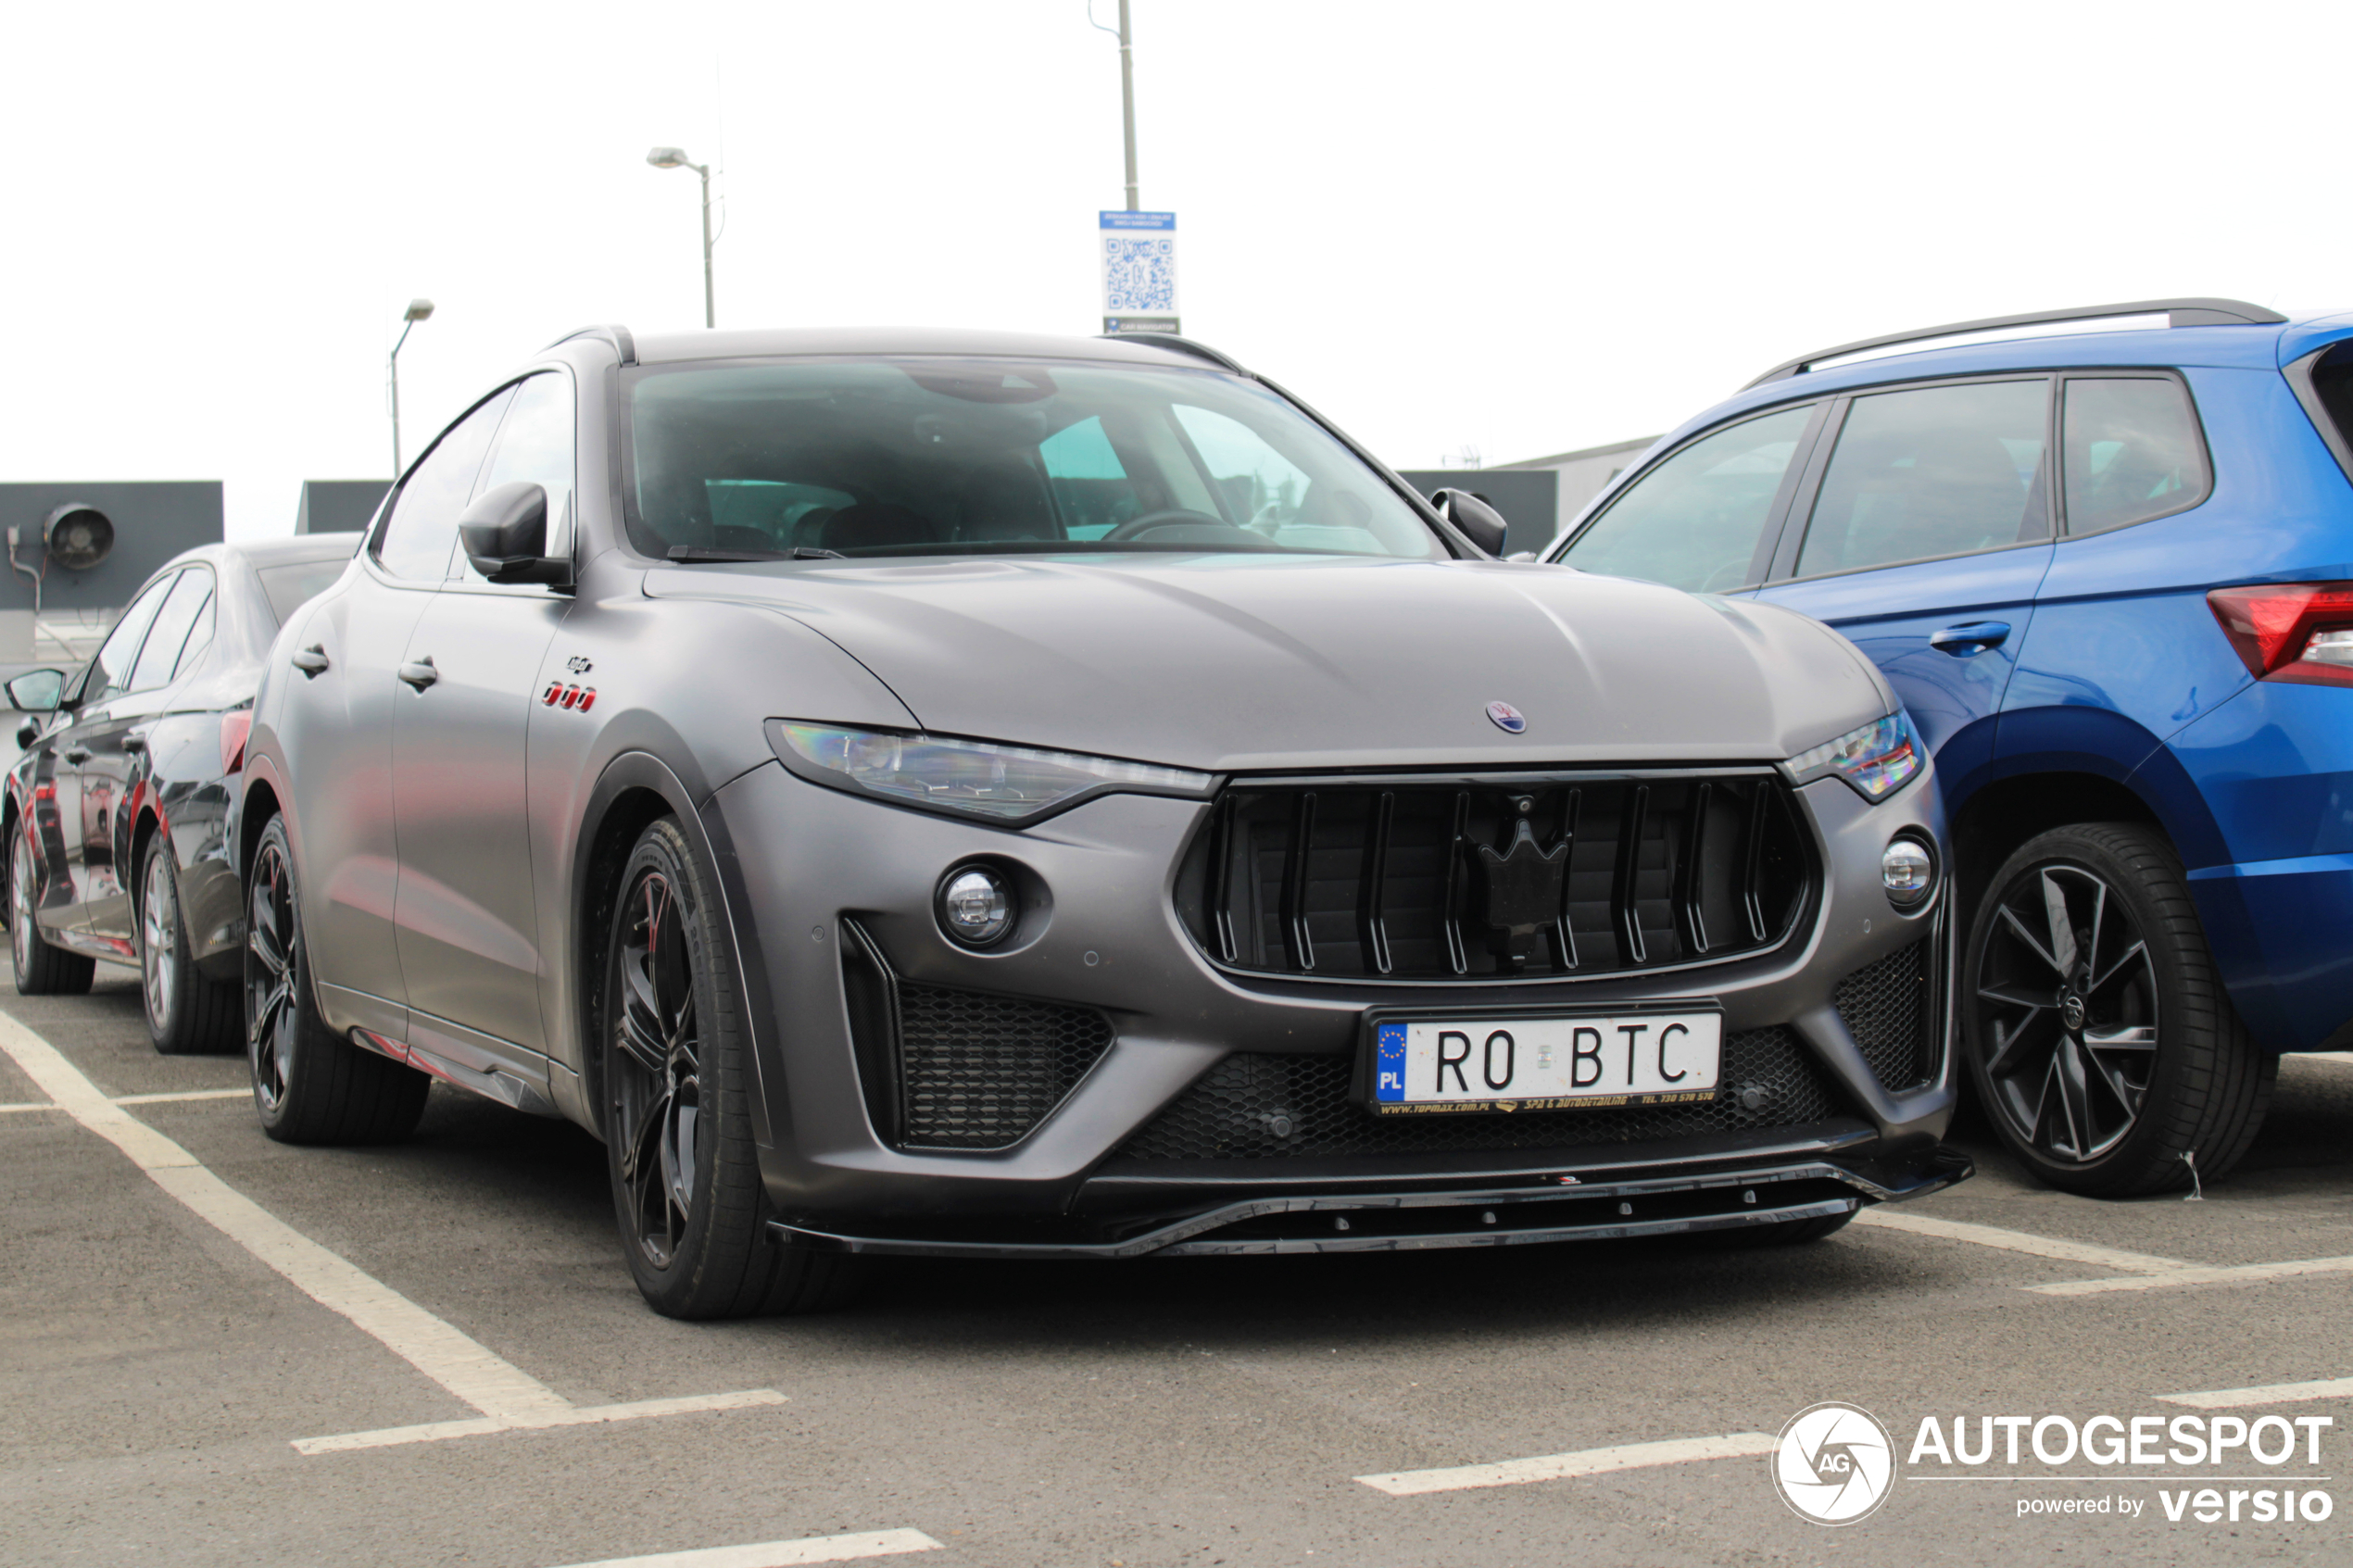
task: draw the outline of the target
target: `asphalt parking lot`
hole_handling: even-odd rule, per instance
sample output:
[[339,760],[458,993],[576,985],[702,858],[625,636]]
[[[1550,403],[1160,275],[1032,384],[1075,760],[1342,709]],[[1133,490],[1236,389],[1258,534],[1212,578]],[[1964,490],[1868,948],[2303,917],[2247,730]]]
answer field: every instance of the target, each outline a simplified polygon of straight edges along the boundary
[[[2259,1523],[2254,1502],[2201,1524],[2188,1487],[2292,1484],[2304,1499],[2345,1493],[2353,1392],[2296,1386],[2345,1377],[2353,1271],[2353,1061],[2293,1058],[2248,1167],[2201,1200],[2098,1204],[2029,1186],[1968,1129],[1979,1178],[1810,1248],[1743,1252],[1665,1244],[1102,1265],[903,1264],[854,1310],[826,1318],[689,1326],[648,1312],[617,1256],[600,1150],[585,1134],[439,1090],[417,1138],[396,1148],[319,1151],[271,1145],[255,1128],[238,1058],[158,1059],[146,1045],[132,972],[105,967],[89,998],[0,998],[0,1170],[20,1198],[0,1267],[0,1560],[11,1563],[471,1563],[535,1568],[825,1538],[703,1562],[743,1565],[913,1553],[950,1564],[1446,1564],[2088,1562],[2123,1551],[2149,1561],[2347,1562],[2347,1514]],[[2012,1416],[2178,1416],[2329,1417],[2290,1462],[2171,1465],[1910,1459],[1922,1420]],[[1835,1399],[1874,1412],[1906,1461],[1877,1513],[1836,1531],[1803,1521],[1778,1499],[1761,1448],[1802,1408]]]

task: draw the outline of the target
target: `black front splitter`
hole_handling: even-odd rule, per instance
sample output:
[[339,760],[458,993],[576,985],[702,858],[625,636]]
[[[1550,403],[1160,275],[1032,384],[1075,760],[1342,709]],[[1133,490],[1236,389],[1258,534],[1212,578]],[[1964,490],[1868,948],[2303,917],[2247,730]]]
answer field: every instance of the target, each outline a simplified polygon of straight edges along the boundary
[[1241,1199],[1110,1241],[1015,1241],[847,1235],[812,1225],[771,1222],[771,1235],[782,1244],[816,1250],[879,1256],[1051,1260],[1406,1250],[1579,1240],[1608,1240],[1739,1229],[1849,1214],[1869,1204],[1907,1200],[1952,1185],[1974,1173],[1970,1160],[1956,1149],[1941,1148],[1898,1173],[1881,1167],[1869,1175],[1822,1160],[1765,1164],[1751,1169],[1591,1182],[1565,1176],[1555,1187],[1517,1185],[1418,1192],[1298,1194]]

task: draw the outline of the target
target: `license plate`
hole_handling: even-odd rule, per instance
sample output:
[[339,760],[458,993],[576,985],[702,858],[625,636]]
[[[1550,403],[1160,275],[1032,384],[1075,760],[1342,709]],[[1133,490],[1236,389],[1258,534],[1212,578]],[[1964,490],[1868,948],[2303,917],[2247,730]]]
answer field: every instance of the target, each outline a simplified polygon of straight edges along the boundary
[[1368,1018],[1367,1108],[1378,1114],[1471,1112],[1672,1104],[1711,1100],[1718,1081],[1722,1014],[1709,1007],[1577,1013],[1456,1014],[1377,1014]]

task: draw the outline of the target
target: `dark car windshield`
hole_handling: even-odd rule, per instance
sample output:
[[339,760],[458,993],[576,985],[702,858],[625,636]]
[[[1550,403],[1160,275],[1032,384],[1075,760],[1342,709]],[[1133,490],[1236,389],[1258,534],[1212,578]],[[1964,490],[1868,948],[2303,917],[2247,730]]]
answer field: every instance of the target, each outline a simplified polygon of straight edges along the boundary
[[1340,442],[1272,392],[1226,373],[1053,361],[911,358],[710,364],[642,370],[630,382],[630,536],[644,554],[684,559],[831,552],[851,557],[1128,550],[1250,551],[1444,558],[1444,547],[1404,500]]

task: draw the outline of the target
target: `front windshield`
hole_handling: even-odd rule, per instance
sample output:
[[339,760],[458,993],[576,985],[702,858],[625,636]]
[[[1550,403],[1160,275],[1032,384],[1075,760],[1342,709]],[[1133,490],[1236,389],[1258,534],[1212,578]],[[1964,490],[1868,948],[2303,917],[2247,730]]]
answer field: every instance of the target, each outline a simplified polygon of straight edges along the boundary
[[1215,371],[1048,361],[913,358],[893,360],[799,360],[645,369],[629,382],[632,543],[655,558],[713,560],[829,553],[853,557],[1151,550],[1278,552],[1437,559],[1447,553],[1413,509],[1365,463],[1281,398],[1251,382]]

